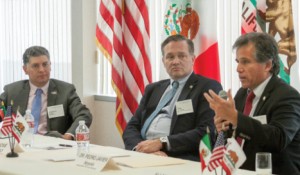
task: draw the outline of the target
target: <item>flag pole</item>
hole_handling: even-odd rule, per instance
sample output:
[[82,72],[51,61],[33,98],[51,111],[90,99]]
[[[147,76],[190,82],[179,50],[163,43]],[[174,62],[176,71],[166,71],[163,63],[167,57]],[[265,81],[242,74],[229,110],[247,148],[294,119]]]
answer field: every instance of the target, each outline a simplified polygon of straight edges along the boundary
[[[206,131],[209,136],[208,138],[209,140],[210,145],[213,146],[211,144],[212,142],[210,141],[212,141],[209,127],[207,125]],[[215,171],[215,175],[217,175],[217,172],[215,168],[214,173]],[[216,134],[216,129],[215,132]],[[215,139],[214,140],[215,142]]]
[[13,119],[12,108],[13,104],[13,100],[11,100],[11,104],[10,113],[11,117],[10,115],[11,119],[11,130],[9,134],[9,143],[11,151],[12,152],[9,152],[6,156],[6,157],[11,158],[18,157],[18,154],[14,152],[15,139],[12,135]]

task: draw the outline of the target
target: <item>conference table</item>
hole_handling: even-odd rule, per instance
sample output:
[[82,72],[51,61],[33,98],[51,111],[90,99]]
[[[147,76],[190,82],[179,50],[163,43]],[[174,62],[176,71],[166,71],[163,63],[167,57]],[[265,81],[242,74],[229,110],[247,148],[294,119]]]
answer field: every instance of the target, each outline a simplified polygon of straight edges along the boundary
[[[136,152],[113,147],[90,144],[90,154],[109,155],[115,168],[108,168],[100,170],[91,169],[80,165],[77,154],[77,146],[75,141],[70,141],[57,138],[35,135],[34,138],[34,143],[31,148],[25,148],[19,145],[15,148],[19,155],[17,158],[7,158],[5,151],[0,152],[0,175],[99,175],[176,175],[197,175],[201,174],[201,166],[199,162],[185,160],[159,156]],[[257,174],[254,172],[238,169],[234,175],[252,175]],[[8,142],[8,139],[0,139],[0,143]],[[215,174],[214,172],[210,174]]]

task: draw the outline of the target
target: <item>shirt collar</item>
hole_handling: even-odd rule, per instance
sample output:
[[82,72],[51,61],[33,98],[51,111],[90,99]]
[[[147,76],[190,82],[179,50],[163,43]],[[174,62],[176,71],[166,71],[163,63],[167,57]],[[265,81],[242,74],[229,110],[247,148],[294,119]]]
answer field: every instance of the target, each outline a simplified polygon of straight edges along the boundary
[[34,94],[38,88],[42,89],[43,93],[43,94],[47,94],[48,93],[49,81],[42,87],[38,87],[33,84],[29,81],[31,92]]
[[255,98],[261,99],[260,98],[265,88],[270,80],[272,76],[270,76],[265,80],[253,90],[254,94],[255,94]]
[[[179,82],[179,86],[180,86],[184,85],[193,72],[192,72],[186,76],[182,78],[175,81],[178,81]],[[172,86],[172,84],[175,80],[171,79],[170,80],[170,86]]]

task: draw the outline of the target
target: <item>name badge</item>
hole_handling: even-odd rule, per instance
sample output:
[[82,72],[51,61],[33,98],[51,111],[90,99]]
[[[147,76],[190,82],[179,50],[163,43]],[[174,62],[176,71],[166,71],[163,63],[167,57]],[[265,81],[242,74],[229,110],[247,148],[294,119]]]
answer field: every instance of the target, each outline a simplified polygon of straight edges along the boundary
[[254,119],[261,122],[263,124],[267,124],[267,122],[266,115],[262,115],[260,116],[254,116],[253,119]]
[[76,165],[78,166],[88,168],[97,171],[97,172],[105,170],[118,170],[120,169],[117,165],[111,158],[110,156],[104,155],[98,155],[90,153],[80,153],[77,158],[76,161]]
[[50,106],[48,107],[47,108],[49,118],[63,117],[64,115],[64,111],[62,103],[61,105]]
[[191,99],[187,99],[189,100],[185,100],[176,102],[176,109],[177,115],[180,115],[189,113],[193,113],[194,111],[193,112],[193,107]]

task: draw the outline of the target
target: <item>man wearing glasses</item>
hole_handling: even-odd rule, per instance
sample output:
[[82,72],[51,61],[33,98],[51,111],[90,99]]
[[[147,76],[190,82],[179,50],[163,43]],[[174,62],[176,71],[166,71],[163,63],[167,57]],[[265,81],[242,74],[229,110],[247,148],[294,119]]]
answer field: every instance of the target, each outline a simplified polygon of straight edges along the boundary
[[74,85],[54,79],[50,79],[51,66],[50,57],[48,50],[40,46],[34,46],[27,48],[23,55],[23,71],[29,76],[29,80],[23,80],[9,84],[4,87],[4,92],[1,94],[0,99],[7,107],[13,99],[14,102],[13,107],[13,112],[17,113],[17,109],[24,116],[26,109],[30,109],[35,119],[35,132],[38,134],[64,138],[70,140],[74,139],[76,127],[78,126],[79,120],[85,120],[86,125],[89,127],[92,121],[92,116],[88,108],[82,104],[80,99],[76,92]]

